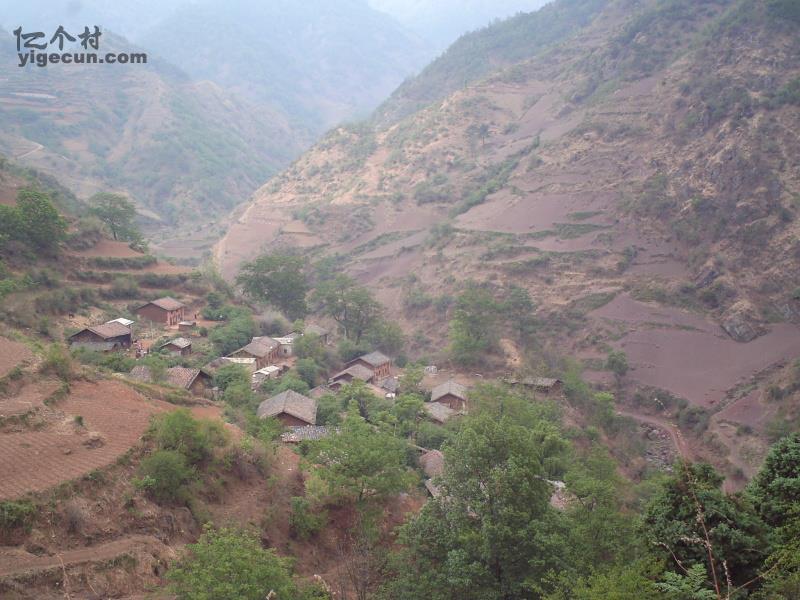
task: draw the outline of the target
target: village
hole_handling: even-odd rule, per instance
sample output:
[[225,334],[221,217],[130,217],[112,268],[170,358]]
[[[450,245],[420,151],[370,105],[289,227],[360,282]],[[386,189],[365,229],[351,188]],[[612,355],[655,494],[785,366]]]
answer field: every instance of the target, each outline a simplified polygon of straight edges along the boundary
[[[309,322],[300,330],[293,330],[279,336],[255,336],[244,346],[197,367],[178,364],[166,368],[160,383],[186,392],[198,403],[220,403],[222,393],[215,381],[220,370],[233,365],[249,375],[251,391],[259,397],[256,414],[259,419],[273,419],[282,426],[281,443],[292,444],[322,439],[337,429],[318,421],[319,399],[339,393],[344,387],[355,383],[378,399],[391,403],[402,391],[404,369],[395,365],[392,358],[377,350],[353,358],[328,375],[325,381],[304,393],[288,389],[269,395],[270,385],[278,381],[294,368],[297,360],[296,348],[298,340],[305,337],[324,347],[332,346],[336,337],[328,328]],[[67,338],[68,343],[73,350],[85,349],[94,352],[128,354],[139,360],[155,353],[185,363],[194,353],[194,346],[203,341],[198,324],[198,313],[190,311],[187,305],[171,297],[161,297],[143,304],[134,311],[136,319],[118,318],[83,328]],[[434,425],[441,426],[469,411],[469,378],[461,374],[448,375],[434,365],[427,365],[422,369],[423,377],[414,391],[424,396],[424,415]],[[425,487],[433,497],[440,493],[433,479],[442,473],[444,458],[440,450],[417,447],[420,452],[419,463],[426,475]],[[543,397],[560,398],[562,383],[558,378],[528,377],[521,379],[507,378],[505,383],[535,391]],[[152,368],[145,364],[137,364],[123,377],[134,382],[157,383]]]

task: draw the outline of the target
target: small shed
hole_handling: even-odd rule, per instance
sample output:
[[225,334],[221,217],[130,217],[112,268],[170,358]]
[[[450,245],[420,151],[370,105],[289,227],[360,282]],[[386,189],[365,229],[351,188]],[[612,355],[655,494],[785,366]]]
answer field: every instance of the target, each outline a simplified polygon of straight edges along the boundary
[[252,385],[253,389],[258,389],[267,379],[277,379],[282,374],[283,370],[281,367],[274,365],[267,365],[269,366],[256,370],[252,375]]
[[179,322],[184,320],[185,312],[185,305],[172,297],[166,297],[151,301],[143,305],[136,310],[136,314],[142,318],[157,323],[162,323],[169,326],[177,325]]
[[85,328],[79,331],[68,338],[68,342],[71,347],[81,347],[93,350],[105,352],[129,348],[132,343],[132,331],[129,327],[117,322],[110,322]]
[[467,390],[465,386],[453,380],[449,380],[433,388],[431,395],[431,402],[443,404],[456,411],[463,410],[466,404],[466,392]]
[[429,450],[420,456],[419,463],[427,477],[431,478],[440,475],[444,470],[444,457],[441,451],[437,450]]
[[197,323],[193,320],[186,320],[178,322],[178,327],[179,331],[184,332],[192,332],[196,329]]
[[[187,390],[197,396],[209,397],[213,386],[213,379],[211,375],[203,369],[180,367],[172,367],[166,370],[164,380],[162,383]],[[137,365],[130,372],[129,376],[133,379],[147,383],[154,383],[154,381],[151,370],[148,366],[142,365]]]
[[257,409],[257,417],[262,418],[273,417],[278,419],[284,426],[295,426],[316,425],[317,401],[304,395],[291,390],[287,390],[262,402]]
[[189,339],[182,337],[178,337],[163,344],[158,348],[161,350],[165,350],[173,355],[180,356],[187,356],[192,354],[192,343]]
[[382,378],[390,376],[391,372],[391,359],[379,351],[375,351],[368,354],[364,355],[352,360],[345,365],[347,367],[358,365],[364,366],[372,371],[377,378]]
[[301,335],[295,332],[291,332],[285,336],[273,338],[279,345],[279,357],[286,358],[293,356],[294,352],[294,342]]

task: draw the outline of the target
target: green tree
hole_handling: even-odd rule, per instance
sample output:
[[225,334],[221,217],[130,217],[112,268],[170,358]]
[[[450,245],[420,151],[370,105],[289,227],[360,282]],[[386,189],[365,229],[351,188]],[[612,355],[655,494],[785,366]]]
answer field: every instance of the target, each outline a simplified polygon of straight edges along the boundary
[[396,356],[402,352],[405,344],[405,336],[400,326],[396,323],[380,319],[377,319],[375,323],[371,326],[366,335],[366,340],[370,347],[381,351],[391,356]]
[[369,290],[359,285],[351,278],[342,274],[338,274],[333,277],[322,282],[317,288],[313,296],[313,300],[321,311],[329,316],[339,324],[346,338],[352,339],[357,345],[366,332],[375,325],[382,312],[382,307]]
[[251,380],[251,376],[249,372],[243,365],[230,363],[223,366],[218,369],[214,375],[214,385],[224,392],[230,385],[239,384],[250,385]]
[[307,358],[300,358],[296,363],[295,368],[299,377],[311,388],[316,386],[320,371],[320,367],[313,359]]
[[236,280],[246,296],[257,302],[274,306],[281,311],[291,320],[302,318],[308,313],[306,298],[309,289],[308,278],[305,269],[307,262],[302,256],[275,253],[263,255],[243,265]]
[[782,438],[772,446],[759,472],[750,485],[750,491],[757,507],[764,521],[773,527],[784,525],[792,519],[800,519],[800,432]]
[[18,228],[15,237],[23,241],[29,246],[34,249],[54,256],[60,244],[66,238],[66,223],[57,210],[48,195],[42,192],[31,189],[23,189],[18,193],[16,210],[18,215],[14,222]]
[[170,591],[180,600],[264,600],[272,591],[276,600],[298,598],[298,591],[292,580],[289,561],[277,556],[273,549],[264,549],[256,536],[231,529],[207,529],[196,544],[188,544],[186,553],[166,572]]
[[434,600],[478,599],[495,600],[532,598],[541,591],[538,582],[552,569],[561,568],[564,548],[556,513],[549,505],[551,486],[546,480],[546,464],[566,451],[566,442],[551,424],[540,420],[533,427],[523,426],[508,415],[496,416],[487,411],[464,419],[461,429],[444,449],[447,468],[440,479],[441,495],[430,501],[401,530],[400,541],[402,545],[394,565],[394,576],[387,586],[386,597],[424,598]]
[[753,507],[744,496],[726,496],[721,489],[723,479],[709,464],[680,464],[675,475],[665,481],[657,494],[651,499],[643,514],[643,533],[648,543],[663,550],[664,559],[673,562],[675,572],[679,571],[678,560],[684,569],[700,563],[707,572],[712,589],[722,589],[728,571],[734,584],[741,584],[754,578],[766,555],[767,544],[765,527]]
[[489,290],[471,281],[467,287],[456,299],[456,308],[450,323],[450,349],[454,360],[458,363],[465,366],[474,366],[481,362],[485,353],[492,349],[495,343],[497,333],[496,329],[498,310],[498,304]]
[[163,449],[156,451],[142,460],[139,469],[140,479],[135,483],[143,489],[158,503],[174,503],[184,498],[184,486],[193,475],[193,471],[187,463],[185,456],[180,451]]
[[141,235],[135,223],[136,211],[135,205],[122,195],[105,192],[101,192],[92,196],[89,200],[91,207],[90,212],[101,220],[110,230],[114,240],[141,241]]
[[617,377],[621,377],[625,375],[629,368],[627,357],[624,351],[618,350],[613,350],[608,353],[605,367],[613,372]]
[[212,344],[217,355],[225,356],[246,345],[250,342],[255,331],[255,325],[252,318],[249,314],[238,314],[225,324],[215,327],[209,334],[209,340]]
[[379,499],[404,491],[413,483],[414,476],[406,465],[406,447],[405,443],[391,435],[376,430],[351,408],[338,433],[323,439],[314,446],[311,457],[318,475],[322,481],[326,483],[331,494],[338,493],[360,504],[368,500]]
[[206,462],[211,458],[212,448],[224,445],[227,440],[227,435],[220,422],[203,419],[195,419],[187,409],[179,409],[160,416],[155,425],[154,437],[159,448],[166,450],[173,450],[181,453],[191,465]]
[[536,325],[536,321],[534,317],[535,305],[527,290],[518,286],[511,286],[507,296],[502,305],[503,313],[511,328],[514,332],[518,340],[525,342],[531,339],[535,330]]
[[424,377],[424,367],[420,364],[408,364],[405,368],[402,374],[399,376],[398,381],[399,388],[402,393],[409,393],[413,394],[420,393],[421,391],[420,385]]

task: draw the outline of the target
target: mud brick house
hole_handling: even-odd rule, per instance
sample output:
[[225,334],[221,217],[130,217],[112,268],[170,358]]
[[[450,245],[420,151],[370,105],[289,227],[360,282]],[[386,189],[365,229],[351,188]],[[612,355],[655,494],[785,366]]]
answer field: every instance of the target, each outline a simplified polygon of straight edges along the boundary
[[328,386],[332,389],[337,389],[345,384],[350,383],[354,380],[359,380],[369,384],[375,380],[375,373],[370,369],[361,364],[355,364],[330,377]]
[[280,344],[279,355],[283,358],[291,357],[294,353],[294,342],[299,338],[301,334],[295,332],[291,332],[285,336],[273,338]]
[[376,378],[381,379],[389,376],[391,371],[391,359],[378,351],[375,351],[352,360],[345,365],[346,368],[356,365],[361,365],[371,370]]
[[115,321],[104,323],[104,324],[88,327],[74,334],[68,338],[69,345],[73,347],[83,347],[92,350],[106,352],[129,348],[132,343],[132,332],[131,328]]
[[[177,366],[166,369],[164,381],[160,383],[184,389],[196,396],[211,397],[213,385],[213,378],[209,373],[202,369],[179,367]],[[137,365],[130,372],[129,376],[133,379],[147,383],[154,383],[153,377],[150,368],[144,365]]]
[[464,409],[466,402],[466,387],[452,380],[450,380],[435,387],[431,393],[431,402],[434,402],[445,405],[453,410],[460,411]]
[[307,324],[304,329],[304,335],[315,335],[319,337],[323,344],[327,345],[329,342],[330,334],[328,330],[318,325],[314,324]]
[[162,323],[171,326],[175,325],[184,320],[185,310],[185,305],[171,297],[165,297],[147,303],[137,309],[136,314],[141,318],[157,323]]
[[317,401],[291,390],[287,390],[262,402],[257,409],[257,415],[260,419],[271,417],[278,419],[285,426],[295,426],[316,425]]
[[253,337],[251,342],[242,348],[228,355],[228,358],[255,359],[255,370],[261,369],[274,363],[280,357],[280,345],[278,341],[267,336]]
[[170,354],[178,356],[187,356],[192,354],[192,342],[186,338],[180,337],[162,344],[158,349],[168,351]]

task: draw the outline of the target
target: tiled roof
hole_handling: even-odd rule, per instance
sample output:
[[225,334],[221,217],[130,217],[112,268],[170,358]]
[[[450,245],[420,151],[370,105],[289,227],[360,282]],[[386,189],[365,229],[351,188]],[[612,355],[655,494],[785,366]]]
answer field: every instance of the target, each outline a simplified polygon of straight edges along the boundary
[[374,378],[374,372],[368,368],[360,364],[355,364],[336,374],[330,379],[334,381],[341,378],[346,375],[350,375],[352,378],[361,380],[366,382]]
[[425,404],[423,408],[430,418],[437,422],[444,423],[458,413],[444,404],[442,404],[435,402],[430,402]]
[[185,305],[179,301],[171,297],[165,297],[152,301],[144,305],[151,304],[168,311],[173,311],[185,307]]
[[431,401],[435,401],[444,396],[450,394],[465,401],[467,388],[453,380],[449,380],[437,386],[431,391]]
[[[188,389],[200,374],[202,370],[194,368],[176,367],[172,367],[166,370],[166,378],[165,383],[177,387]],[[129,377],[143,382],[152,383],[152,374],[150,368],[145,365],[136,365],[130,372]]]
[[354,360],[360,360],[365,362],[373,366],[373,367],[377,367],[390,362],[391,359],[379,351],[375,351],[368,354],[359,357]]
[[240,352],[244,352],[253,356],[261,358],[268,356],[271,350],[272,350],[279,345],[277,341],[272,338],[264,336],[259,337],[255,337],[247,345],[233,353]]
[[130,327],[125,326],[120,323],[115,321],[89,327],[82,331],[88,330],[94,333],[104,339],[108,339],[121,336],[130,335],[131,331]]
[[288,390],[262,402],[257,409],[257,414],[258,418],[271,417],[284,413],[302,420],[312,425],[316,423],[317,404],[316,400],[303,395],[292,390]]
[[179,337],[169,341],[165,343],[160,346],[162,348],[172,345],[180,349],[183,349],[191,346],[192,342],[188,339],[183,337]]
[[444,455],[438,450],[430,450],[422,455],[419,459],[420,465],[422,466],[423,470],[428,477],[433,477],[441,474],[444,469]]

